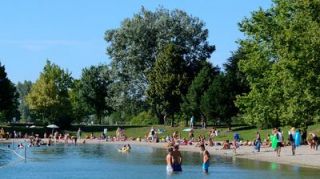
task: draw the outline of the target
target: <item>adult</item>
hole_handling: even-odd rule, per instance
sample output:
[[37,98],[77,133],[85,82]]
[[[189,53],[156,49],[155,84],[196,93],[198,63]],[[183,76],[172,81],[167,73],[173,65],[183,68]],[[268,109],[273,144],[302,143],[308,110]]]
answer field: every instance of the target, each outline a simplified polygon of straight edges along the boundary
[[237,133],[235,133],[234,135],[233,146],[233,150],[235,155],[236,153],[236,151],[239,146],[238,142],[240,141],[240,135]]
[[210,164],[210,155],[208,151],[206,150],[204,145],[201,145],[200,148],[202,152],[203,157],[201,158],[203,159],[202,168],[204,173],[208,173],[208,169]]
[[314,133],[310,133],[311,137],[312,137],[311,140],[312,143],[311,148],[317,150],[318,150],[319,141],[318,136]]
[[173,162],[172,151],[173,153],[173,148],[171,147],[168,148],[168,153],[166,157],[166,162],[167,164],[166,169],[168,174],[171,174],[173,171],[173,166],[172,168],[173,163],[172,160]]
[[261,143],[261,137],[259,132],[256,133],[256,138],[254,143],[255,147],[255,149],[258,151],[256,152],[260,152],[261,145],[262,141]]
[[276,137],[277,141],[276,152],[278,157],[280,157],[281,149],[282,146],[283,148],[283,136],[281,132],[280,128],[277,128],[275,129],[276,133]]
[[202,128],[206,129],[204,128],[206,128],[206,120],[204,115],[201,115],[201,122]]
[[152,126],[150,130],[151,142],[155,141],[154,140],[155,134],[155,130]]
[[79,128],[77,132],[77,137],[80,141],[81,137],[81,128]]
[[179,150],[179,145],[175,145],[174,148],[173,152],[172,153],[172,167],[174,172],[181,172],[182,170],[182,166],[181,168],[182,162],[182,156]]
[[289,135],[288,139],[290,143],[292,151],[292,155],[295,155],[296,146],[295,139],[296,136],[294,135],[296,135],[295,130],[295,128],[291,128],[290,132],[289,130]]
[[194,126],[194,119],[195,121],[193,114],[192,117],[190,119],[190,128],[193,128]]
[[302,130],[298,129],[295,134],[295,146],[297,147],[301,145],[301,141],[302,137],[301,135],[301,131]]

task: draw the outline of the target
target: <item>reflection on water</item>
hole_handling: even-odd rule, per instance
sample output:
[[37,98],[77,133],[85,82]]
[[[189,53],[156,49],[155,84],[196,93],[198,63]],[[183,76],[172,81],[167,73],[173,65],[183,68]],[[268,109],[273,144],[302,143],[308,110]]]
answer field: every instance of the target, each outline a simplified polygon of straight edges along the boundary
[[[126,153],[118,152],[119,145],[97,144],[99,145],[81,145],[75,146],[71,144],[63,145],[63,144],[49,147],[43,146],[36,148],[28,148],[27,153],[28,159],[26,163],[21,162],[17,165],[4,167],[0,168],[1,178],[47,178],[119,178],[207,178],[215,177],[220,178],[286,178],[317,177],[320,170],[303,168],[296,166],[281,165],[276,163],[261,162],[243,159],[238,159],[234,157],[220,156],[213,155],[212,161],[209,170],[209,175],[203,174],[201,168],[201,157],[200,153],[182,152],[183,158],[183,173],[175,174],[171,176],[167,176],[165,169],[165,161],[166,151],[162,149],[140,146],[133,146],[132,152]],[[11,152],[0,151],[0,165],[4,166],[13,159]]]
[[274,171],[278,169],[279,165],[276,163],[273,162],[269,165],[271,166],[271,170]]

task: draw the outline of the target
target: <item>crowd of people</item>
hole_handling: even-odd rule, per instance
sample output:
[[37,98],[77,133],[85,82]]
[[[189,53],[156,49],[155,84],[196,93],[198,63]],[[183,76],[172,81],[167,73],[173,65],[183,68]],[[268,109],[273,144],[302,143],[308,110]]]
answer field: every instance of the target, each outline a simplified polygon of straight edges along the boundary
[[[215,128],[209,129],[207,135],[201,135],[195,136],[194,126],[190,126],[192,127],[184,131],[188,132],[187,137],[180,137],[182,136],[179,131],[174,131],[172,134],[165,137],[158,137],[165,132],[164,129],[157,129],[153,127],[147,132],[144,139],[140,138],[126,138],[125,129],[119,127],[116,131],[114,136],[108,136],[103,132],[98,138],[93,133],[83,136],[80,127],[74,136],[68,133],[62,133],[57,131],[50,133],[43,133],[43,135],[35,134],[30,135],[15,131],[11,132],[5,132],[3,128],[0,129],[0,138],[21,138],[28,139],[29,142],[28,147],[37,147],[43,145],[51,146],[52,144],[59,143],[64,143],[68,144],[70,142],[76,145],[78,140],[82,138],[82,143],[86,143],[86,140],[97,139],[111,142],[118,141],[130,141],[128,140],[136,141],[153,142],[157,143],[160,142],[165,143],[168,150],[168,155],[166,156],[167,166],[167,171],[169,172],[182,171],[182,157],[179,151],[179,146],[190,145],[200,148],[203,159],[202,167],[204,172],[207,173],[208,171],[210,160],[210,156],[209,152],[206,148],[215,146],[218,147],[220,146],[220,150],[232,150],[236,155],[238,147],[245,146],[251,146],[256,152],[260,152],[262,148],[272,148],[279,158],[281,154],[281,148],[285,146],[291,146],[292,155],[296,155],[297,148],[301,145],[309,145],[311,150],[318,150],[319,142],[318,136],[314,133],[309,133],[308,136],[306,132],[299,129],[291,128],[288,132],[288,138],[285,140],[283,131],[279,128],[274,128],[270,134],[268,134],[263,140],[260,132],[256,132],[252,139],[254,140],[242,140],[240,134],[236,132],[233,136],[233,140],[229,140],[219,141],[214,139],[220,135],[220,131]],[[131,151],[131,147],[129,144],[122,147],[119,151]],[[23,143],[19,144],[19,148],[25,147]]]

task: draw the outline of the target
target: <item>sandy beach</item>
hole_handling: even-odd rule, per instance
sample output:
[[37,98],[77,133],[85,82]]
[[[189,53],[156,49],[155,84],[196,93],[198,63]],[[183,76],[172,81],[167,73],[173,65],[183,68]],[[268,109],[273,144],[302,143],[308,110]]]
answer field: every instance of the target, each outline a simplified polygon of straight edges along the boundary
[[[271,147],[265,148],[261,148],[261,152],[256,152],[252,146],[240,146],[237,151],[235,155],[232,149],[228,150],[221,150],[222,146],[205,147],[210,153],[212,155],[228,156],[232,157],[248,159],[261,161],[272,162],[282,164],[293,165],[313,168],[320,169],[320,150],[316,151],[315,150],[311,150],[309,146],[304,145],[297,148],[296,151],[296,155],[292,157],[291,150],[291,146],[287,146],[282,148],[281,155],[279,158],[276,154]],[[114,145],[119,145],[130,144],[134,151],[134,146],[138,146],[140,145],[166,149],[167,143],[152,143],[148,142],[126,141],[107,142],[103,140],[91,139],[90,140],[86,140],[86,144],[82,144],[82,140],[78,141],[80,145],[101,144]],[[199,147],[195,147],[195,145],[180,145],[180,150],[183,151],[196,152],[200,152]],[[11,143],[13,140],[0,140],[0,143]],[[24,142],[26,139],[15,139],[15,142]]]

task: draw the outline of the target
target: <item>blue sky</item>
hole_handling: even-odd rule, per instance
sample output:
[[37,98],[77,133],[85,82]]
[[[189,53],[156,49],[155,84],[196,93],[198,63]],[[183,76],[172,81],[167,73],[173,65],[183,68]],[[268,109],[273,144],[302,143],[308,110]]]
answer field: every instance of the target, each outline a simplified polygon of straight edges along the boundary
[[75,78],[80,78],[82,68],[101,63],[107,63],[111,62],[105,51],[107,44],[104,40],[104,32],[108,29],[116,28],[120,26],[121,21],[126,18],[131,17],[140,10],[142,6],[150,10],[154,10],[160,6],[170,9],[181,9],[194,16],[198,17],[206,23],[206,26],[209,30],[209,43],[216,45],[216,50],[213,54],[210,60],[213,64],[221,66],[237,47],[236,41],[244,36],[238,29],[237,23],[241,21],[245,16],[250,16],[250,12],[261,7],[265,9],[271,7],[271,0],[90,0],[30,0],[26,1],[22,0],[5,0],[0,2],[0,62],[5,65],[10,80],[16,83],[20,81],[28,80],[35,81],[39,76],[47,59],[49,59],[61,67],[70,71]]

